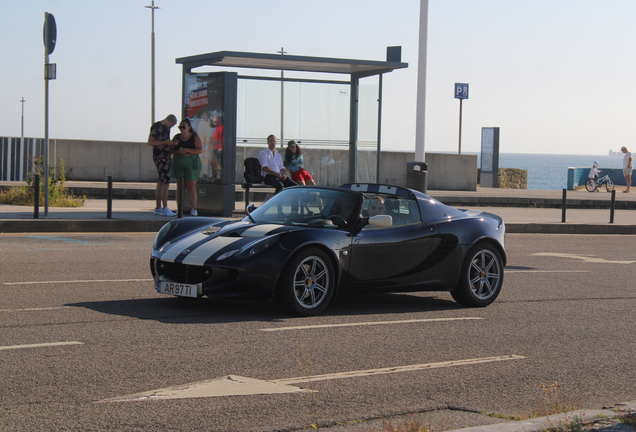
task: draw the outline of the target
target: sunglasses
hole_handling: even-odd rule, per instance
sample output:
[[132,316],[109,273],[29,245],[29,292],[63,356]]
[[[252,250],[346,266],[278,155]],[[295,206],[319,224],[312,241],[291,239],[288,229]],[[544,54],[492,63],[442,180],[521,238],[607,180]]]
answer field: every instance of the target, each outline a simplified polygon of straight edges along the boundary
[[187,126],[179,126],[179,129],[183,130],[187,129]]

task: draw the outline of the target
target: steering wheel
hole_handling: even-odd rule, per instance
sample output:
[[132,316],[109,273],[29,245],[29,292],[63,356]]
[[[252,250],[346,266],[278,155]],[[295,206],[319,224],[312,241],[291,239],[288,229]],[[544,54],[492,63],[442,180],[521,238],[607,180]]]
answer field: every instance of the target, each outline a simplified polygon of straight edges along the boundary
[[331,220],[332,221],[340,228],[346,227],[347,225],[347,221],[343,218],[340,216],[336,215],[332,215],[328,217],[327,216],[327,220]]

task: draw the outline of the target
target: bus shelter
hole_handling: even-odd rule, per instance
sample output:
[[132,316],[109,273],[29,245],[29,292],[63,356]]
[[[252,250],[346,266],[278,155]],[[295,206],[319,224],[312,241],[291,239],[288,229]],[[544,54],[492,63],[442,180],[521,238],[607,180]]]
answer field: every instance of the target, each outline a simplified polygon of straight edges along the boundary
[[[358,151],[360,146],[376,147],[376,179],[380,178],[382,74],[409,66],[401,61],[401,47],[388,47],[386,61],[377,61],[224,51],[179,58],[175,61],[183,67],[182,90],[182,116],[188,118],[203,141],[201,176],[197,184],[199,213],[203,215],[231,216],[235,205],[235,185],[244,159],[237,156],[237,146],[255,145],[266,149],[266,137],[271,134],[277,135],[282,146],[285,139],[295,139],[304,146],[349,148],[345,182],[353,183],[360,180],[357,174]],[[221,72],[215,72],[219,68],[227,69]]]

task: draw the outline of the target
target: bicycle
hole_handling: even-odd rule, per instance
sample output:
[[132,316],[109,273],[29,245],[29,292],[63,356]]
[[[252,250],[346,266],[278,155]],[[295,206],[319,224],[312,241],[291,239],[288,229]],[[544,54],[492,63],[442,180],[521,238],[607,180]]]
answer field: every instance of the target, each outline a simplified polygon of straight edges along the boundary
[[585,185],[588,192],[592,192],[599,191],[599,187],[605,183],[606,191],[610,192],[614,190],[615,186],[614,182],[610,179],[609,174],[614,171],[607,171],[609,172],[597,180],[593,179],[588,179]]

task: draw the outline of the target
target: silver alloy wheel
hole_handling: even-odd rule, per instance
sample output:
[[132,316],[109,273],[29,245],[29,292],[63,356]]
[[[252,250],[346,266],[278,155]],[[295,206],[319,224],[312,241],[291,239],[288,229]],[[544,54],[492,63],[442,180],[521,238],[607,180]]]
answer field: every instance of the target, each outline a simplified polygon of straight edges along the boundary
[[301,307],[308,309],[314,309],[322,303],[330,289],[330,280],[329,269],[322,259],[314,255],[310,255],[301,262],[296,269],[294,277],[294,291],[296,300]]
[[472,258],[468,271],[468,277],[470,288],[477,299],[482,300],[487,300],[492,296],[498,292],[501,279],[502,269],[501,264],[495,254],[491,251],[487,249],[481,249]]

